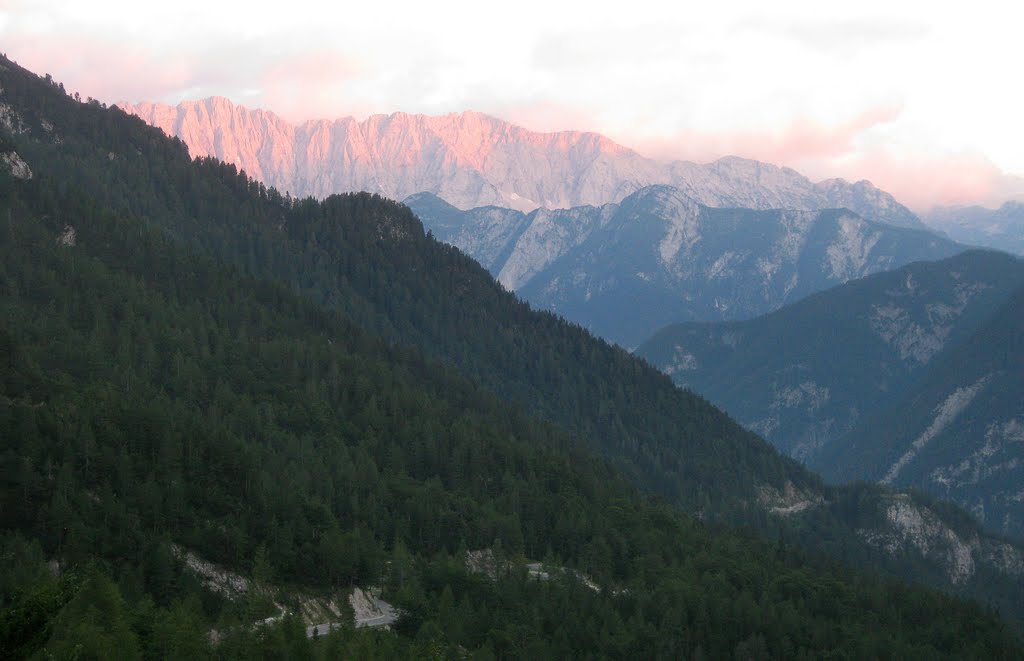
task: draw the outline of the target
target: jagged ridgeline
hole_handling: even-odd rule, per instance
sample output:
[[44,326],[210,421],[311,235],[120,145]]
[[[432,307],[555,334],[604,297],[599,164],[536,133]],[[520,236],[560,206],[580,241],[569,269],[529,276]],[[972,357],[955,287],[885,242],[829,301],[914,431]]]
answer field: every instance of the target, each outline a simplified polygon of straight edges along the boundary
[[[699,399],[675,389],[652,369],[551,316],[529,312],[457,251],[429,240],[405,208],[364,194],[292,204],[222,164],[190,162],[181,145],[117,111],[80,103],[5,60],[0,75],[6,148],[32,169],[31,178],[2,170],[3,393],[4,647],[23,653],[46,647],[57,656],[81,643],[97,653],[191,649],[203,655],[208,626],[228,632],[220,650],[251,658],[254,645],[304,647],[292,624],[249,630],[268,605],[226,603],[202,590],[175,559],[174,543],[282,586],[321,586],[376,583],[405,613],[394,636],[344,630],[332,641],[350,656],[424,656],[432,651],[521,658],[595,656],[670,658],[693,654],[790,657],[842,649],[849,654],[1012,656],[1014,643],[990,614],[937,593],[862,576],[805,557],[793,547],[705,528],[671,507],[652,504],[617,476],[618,471],[702,515],[772,526],[768,511],[795,494],[814,514],[784,529],[844,534],[815,479]],[[598,590],[576,579],[537,581],[513,564],[495,578],[469,572],[462,549],[484,546],[515,559],[546,559],[585,574]],[[59,582],[41,569],[46,558],[63,563]],[[595,449],[613,460],[614,469],[589,456]],[[105,604],[99,620],[89,603]],[[936,570],[923,559],[920,576]]]
[[791,169],[729,155],[707,164],[683,161],[661,162],[649,159],[596,133],[571,131],[540,133],[473,111],[434,116],[408,114],[373,115],[360,122],[351,117],[311,120],[295,126],[266,109],[251,110],[220,97],[184,102],[174,107],[159,103],[117,104],[185,142],[194,156],[212,156],[235,165],[266,184],[304,196],[326,197],[330,194],[364,190],[399,200],[423,191],[440,196],[463,210],[490,204],[529,212],[542,206],[551,209],[615,203],[646,185],[667,184],[710,207],[760,209],[812,209],[847,208],[866,218],[903,227],[925,228],[915,214],[869,182],[832,179],[815,183]]
[[963,247],[927,231],[871,221],[844,209],[811,210],[714,208],[701,204],[682,189],[660,185],[644,187],[615,204],[551,210],[539,209],[527,214],[491,206],[461,211],[433,195],[422,193],[404,200],[436,237],[456,246],[481,262],[501,283],[540,309],[555,311],[600,336],[626,347],[635,347],[668,324],[690,321],[714,321],[750,318],[843,282],[912,262],[947,257],[962,251]]

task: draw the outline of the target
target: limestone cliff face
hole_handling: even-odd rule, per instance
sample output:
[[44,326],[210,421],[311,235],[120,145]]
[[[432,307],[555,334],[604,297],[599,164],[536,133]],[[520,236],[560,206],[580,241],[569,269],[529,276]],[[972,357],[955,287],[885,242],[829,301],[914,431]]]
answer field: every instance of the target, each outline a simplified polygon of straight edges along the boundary
[[949,581],[954,585],[963,584],[974,576],[980,566],[1013,576],[1024,575],[1024,557],[1019,548],[1001,540],[980,534],[977,530],[967,529],[957,530],[932,509],[915,501],[907,494],[895,493],[889,496],[884,507],[885,520],[876,527],[859,531],[863,539],[893,556],[915,552],[943,568]]
[[[963,248],[937,235],[870,221],[844,210],[814,210],[715,208],[703,205],[677,187],[659,185],[642,188],[619,203],[524,213],[492,206],[463,211],[426,192],[404,199],[435,237],[456,246],[478,260],[496,279],[538,308],[552,310],[625,347],[635,347],[665,325],[682,321],[713,321],[750,318],[843,282],[919,260],[949,257]],[[923,338],[913,349],[926,351]]]
[[535,133],[477,112],[432,116],[406,114],[374,115],[360,122],[352,118],[310,121],[294,126],[270,112],[240,107],[221,97],[172,106],[146,103],[120,106],[185,142],[194,156],[212,156],[234,163],[254,177],[294,195],[322,197],[337,192],[368,190],[399,200],[418,192],[431,192],[462,208],[493,205],[529,211],[540,206],[555,208],[606,201],[608,197],[622,197],[636,189],[634,179],[647,180],[659,175],[657,164],[597,134],[575,132]]
[[432,193],[461,209],[493,205],[529,212],[539,207],[555,209],[616,203],[644,186],[669,183],[702,204],[718,207],[815,209],[845,207],[869,219],[902,226],[921,227],[919,219],[889,195],[866,182],[852,184],[838,179],[816,184],[794,170],[730,156],[706,165],[682,161],[664,163],[649,159],[598,134],[572,131],[549,133],[534,132],[484,114],[470,111],[440,116],[405,114],[375,115],[361,121],[350,118],[308,121],[294,126],[269,111],[246,109],[220,97],[171,105],[147,103],[120,104],[123,109],[185,141],[194,156],[213,156],[233,163],[260,180],[292,195],[321,197],[338,192],[366,190],[400,200],[419,192]]

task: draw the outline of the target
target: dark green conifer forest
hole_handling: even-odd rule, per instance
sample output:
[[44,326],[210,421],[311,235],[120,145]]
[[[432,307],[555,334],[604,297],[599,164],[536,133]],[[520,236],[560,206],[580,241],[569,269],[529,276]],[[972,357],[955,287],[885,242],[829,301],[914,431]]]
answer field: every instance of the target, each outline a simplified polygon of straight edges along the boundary
[[[753,506],[759,484],[821,489],[818,480],[698,398],[676,389],[652,368],[550,315],[531,312],[459,252],[429,239],[406,208],[365,193],[296,202],[214,161],[191,162],[183,146],[116,110],[74,100],[3,58],[1,101],[16,109],[27,130],[0,129],[0,153],[16,152],[32,167],[32,179],[16,179],[0,166],[0,656],[4,658],[475,658],[1019,658],[1018,637],[993,609],[828,559],[804,537],[843,530],[834,512],[803,528],[781,528]],[[308,639],[294,594],[344,594],[353,586],[375,586],[403,613],[392,630],[342,628]],[[235,600],[207,588],[181,559],[180,548],[273,587]],[[490,549],[500,561],[494,576],[467,568],[466,550]],[[531,559],[570,569],[541,581],[524,566]],[[281,606],[289,615],[258,627]],[[864,492],[852,489],[836,509]],[[851,547],[865,566],[869,552]]]

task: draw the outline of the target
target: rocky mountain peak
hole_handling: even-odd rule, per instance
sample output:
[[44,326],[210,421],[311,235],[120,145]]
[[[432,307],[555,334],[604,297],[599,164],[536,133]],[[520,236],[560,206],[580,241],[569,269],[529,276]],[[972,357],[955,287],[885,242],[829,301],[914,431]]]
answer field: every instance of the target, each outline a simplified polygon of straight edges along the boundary
[[149,103],[118,105],[185,142],[194,155],[211,155],[233,163],[269,185],[298,196],[324,196],[339,192],[366,190],[399,199],[424,191],[438,195],[462,210],[493,204],[527,212],[542,206],[551,209],[617,203],[644,186],[668,183],[702,204],[719,207],[815,209],[844,206],[869,219],[897,225],[920,227],[920,223],[910,211],[876,188],[834,180],[817,185],[794,170],[731,155],[705,165],[686,161],[660,162],[646,157],[599,134],[579,131],[535,132],[483,113],[470,111],[431,116],[398,112],[359,120],[349,117],[333,120],[310,120],[295,126],[268,111],[248,109],[218,97],[171,106]]

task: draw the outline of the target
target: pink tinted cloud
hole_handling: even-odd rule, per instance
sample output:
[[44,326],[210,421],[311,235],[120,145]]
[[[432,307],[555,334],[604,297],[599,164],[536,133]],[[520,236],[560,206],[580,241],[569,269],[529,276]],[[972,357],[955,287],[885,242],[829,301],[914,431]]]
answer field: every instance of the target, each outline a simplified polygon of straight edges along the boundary
[[[249,72],[225,66],[229,53],[181,54],[165,59],[144,48],[84,37],[64,35],[57,41],[21,36],[6,37],[3,50],[22,65],[40,74],[50,73],[68,89],[109,102],[157,100],[211,83],[248,84],[247,76],[261,89],[261,105],[292,121],[368,114],[381,109],[356,105],[347,97],[348,85],[366,75],[366,68],[357,60],[332,52],[305,53],[268,62],[252,60]],[[865,148],[858,144],[858,137],[875,127],[897,120],[900,107],[882,106],[867,109],[845,122],[829,125],[811,121],[795,121],[776,131],[742,131],[714,134],[685,132],[669,138],[642,138],[620,133],[611,136],[624,145],[656,158],[709,161],[729,153],[793,167],[815,178],[841,176],[851,180],[868,179],[918,212],[938,204],[983,204],[994,206],[1009,198],[1024,199],[1024,180],[1007,175],[982,156],[953,154],[941,156],[894,154],[883,145]],[[516,104],[494,102],[493,114],[533,130],[549,131],[600,126],[596,116],[575,107],[539,100]],[[13,6],[12,0],[0,0],[0,9]]]
[[894,154],[881,147],[858,154],[840,167],[835,175],[853,179],[865,178],[892,194],[901,202],[917,212],[923,212],[936,205],[963,204],[978,204],[996,207],[1012,195],[1009,184],[1014,178],[1009,176],[984,157],[970,154],[951,154],[940,156]]
[[260,78],[261,98],[266,108],[292,122],[298,122],[309,119],[332,118],[356,114],[367,109],[352,107],[352,102],[345,94],[347,85],[365,74],[366,68],[357,60],[329,50],[300,54],[276,60]]
[[[224,47],[192,52],[183,49],[167,57],[144,47],[108,39],[61,35],[60,39],[43,39],[18,35],[4,41],[4,47],[8,55],[25,67],[39,74],[49,73],[69,90],[107,102],[171,100],[182,95],[197,96],[211,93],[230,95],[230,90],[255,89],[258,104],[291,121],[319,118],[332,118],[364,111],[368,115],[374,108],[354,108],[344,99],[345,85],[365,72],[359,61],[331,52],[317,52],[270,58],[247,47]],[[252,104],[253,98],[235,100]]]
[[895,153],[882,144],[866,146],[859,143],[858,138],[874,128],[897,120],[902,109],[896,106],[880,106],[864,110],[849,121],[830,126],[811,121],[796,121],[779,131],[742,131],[714,134],[688,132],[667,140],[649,139],[632,142],[644,153],[665,160],[682,158],[704,162],[729,154],[792,167],[813,178],[842,177],[854,181],[865,179],[892,194],[901,202],[916,211],[922,212],[936,205],[955,204],[975,204],[998,205],[1007,198],[1023,196],[1019,178],[1009,177],[985,157],[975,154],[945,154],[937,155],[907,152]]
[[857,137],[877,126],[893,122],[900,116],[900,106],[879,106],[866,109],[848,121],[831,125],[808,119],[798,119],[776,130],[739,130],[730,132],[710,133],[692,130],[681,133],[671,138],[641,138],[636,144],[645,153],[657,158],[707,161],[726,155],[736,155],[782,165],[798,166],[809,161],[840,158],[855,151]]
[[82,37],[62,35],[60,40],[42,39],[16,35],[6,43],[8,54],[21,65],[39,74],[49,73],[70,91],[78,91],[83,95],[110,102],[122,100],[151,100],[188,87],[196,78],[195,62],[187,56],[164,60],[141,48]]

